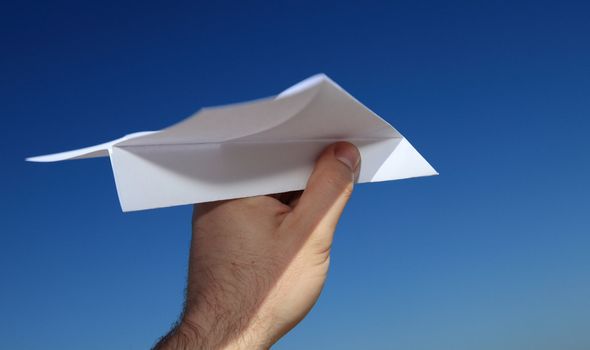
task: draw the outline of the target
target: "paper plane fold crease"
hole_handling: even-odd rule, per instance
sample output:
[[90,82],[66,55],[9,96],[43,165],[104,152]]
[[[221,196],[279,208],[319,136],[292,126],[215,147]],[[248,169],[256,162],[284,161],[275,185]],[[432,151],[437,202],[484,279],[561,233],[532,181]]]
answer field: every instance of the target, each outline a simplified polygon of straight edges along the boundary
[[218,107],[204,108],[185,120],[159,131],[133,133],[113,141],[72,151],[28,158],[27,161],[44,162],[110,156],[119,199],[123,211],[130,211],[290,191],[304,189],[316,158],[324,147],[336,141],[349,141],[360,149],[362,160],[358,183],[393,180],[438,174],[433,168],[397,130],[354,98],[325,75],[319,73],[291,87],[275,97]]

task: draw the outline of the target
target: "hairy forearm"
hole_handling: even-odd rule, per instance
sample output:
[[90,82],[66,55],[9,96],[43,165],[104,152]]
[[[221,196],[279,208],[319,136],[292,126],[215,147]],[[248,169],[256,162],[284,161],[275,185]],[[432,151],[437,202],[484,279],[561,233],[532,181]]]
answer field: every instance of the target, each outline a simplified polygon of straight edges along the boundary
[[153,349],[156,350],[182,350],[205,349],[206,345],[197,334],[199,333],[184,324],[178,323],[171,331],[160,339]]
[[[199,297],[188,294],[185,309],[180,319],[170,332],[160,339],[153,350],[198,350],[202,349],[237,350],[247,349],[252,350],[258,350],[269,349],[273,341],[260,327],[256,327],[256,317],[244,317],[253,314],[244,312],[236,303],[238,301],[231,302],[231,298],[223,293],[219,293],[214,297],[207,297],[205,293],[196,293]],[[221,304],[221,298],[234,307],[228,309]]]
[[213,334],[206,334],[201,327],[186,320],[184,320],[176,325],[168,334],[161,338],[154,348],[154,350],[192,350],[211,349],[236,350],[249,349],[258,350],[269,349],[269,347],[255,342],[250,342],[251,339],[246,339],[240,334],[221,334],[226,332],[218,330],[213,332]]

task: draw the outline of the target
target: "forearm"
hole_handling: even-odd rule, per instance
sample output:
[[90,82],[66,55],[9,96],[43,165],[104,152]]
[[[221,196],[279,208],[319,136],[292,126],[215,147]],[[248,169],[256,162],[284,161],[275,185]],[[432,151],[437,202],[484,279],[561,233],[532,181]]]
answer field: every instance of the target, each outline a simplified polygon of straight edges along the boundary
[[179,322],[169,333],[162,337],[154,347],[153,350],[181,350],[206,349],[205,344],[206,345],[194,330]]
[[196,350],[207,349],[232,350],[253,349],[266,350],[271,347],[260,344],[251,344],[240,335],[213,336],[203,334],[198,326],[183,321],[176,325],[168,334],[161,338],[155,346],[153,350]]
[[[222,350],[268,350],[274,341],[265,336],[266,332],[262,332],[254,326],[252,320],[245,320],[233,310],[229,312],[224,312],[214,305],[203,302],[204,307],[199,310],[193,309],[185,310],[181,319],[168,334],[161,338],[155,346],[153,350],[199,350],[203,349]],[[186,305],[192,304],[195,300],[190,298]],[[207,312],[203,309],[213,309],[219,310]]]

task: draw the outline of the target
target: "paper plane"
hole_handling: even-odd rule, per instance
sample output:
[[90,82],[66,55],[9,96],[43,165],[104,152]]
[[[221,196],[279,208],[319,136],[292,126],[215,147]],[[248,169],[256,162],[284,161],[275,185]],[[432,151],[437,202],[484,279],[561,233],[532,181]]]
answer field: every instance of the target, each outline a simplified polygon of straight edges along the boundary
[[133,133],[116,140],[90,147],[59,153],[28,158],[32,162],[50,162],[74,159],[110,156],[119,200],[123,211],[131,211],[283,192],[304,189],[317,157],[324,147],[338,141],[347,141],[357,145],[361,154],[361,168],[357,183],[375,182],[433,175],[438,173],[396,129],[358,101],[325,75],[319,73],[291,87],[274,97],[224,106],[204,108],[183,121],[159,131]]

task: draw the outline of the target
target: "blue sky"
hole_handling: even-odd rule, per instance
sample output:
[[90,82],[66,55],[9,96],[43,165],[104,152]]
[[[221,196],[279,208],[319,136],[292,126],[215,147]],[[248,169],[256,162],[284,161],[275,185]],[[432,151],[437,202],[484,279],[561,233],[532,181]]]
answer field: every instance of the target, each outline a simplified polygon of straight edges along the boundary
[[0,114],[3,126],[0,250],[0,349],[146,349],[167,330],[180,312],[185,281],[191,210],[188,206],[123,214],[120,210],[108,158],[49,164],[24,163],[24,157],[100,143],[134,131],[159,129],[183,118],[200,108],[272,95],[312,74],[324,72],[401,131],[442,175],[435,177],[358,186],[337,230],[330,276],[316,308],[275,349],[327,348],[340,349],[590,349],[590,199],[590,140],[590,7],[586,1],[473,1],[341,2],[159,2],[21,2],[4,5],[0,15]]

